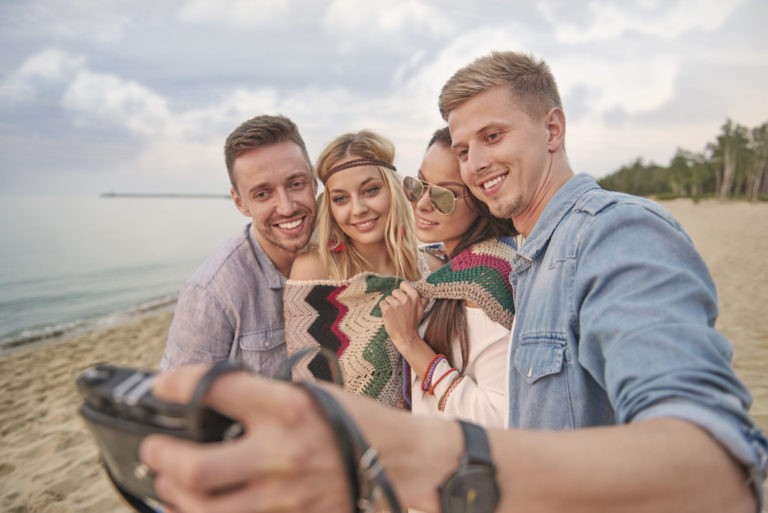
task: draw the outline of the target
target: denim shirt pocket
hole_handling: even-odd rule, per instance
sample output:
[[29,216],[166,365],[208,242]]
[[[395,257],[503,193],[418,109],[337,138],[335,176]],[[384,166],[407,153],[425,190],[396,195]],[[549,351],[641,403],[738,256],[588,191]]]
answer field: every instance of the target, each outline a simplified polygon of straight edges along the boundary
[[269,351],[285,343],[285,330],[282,326],[278,328],[270,328],[241,334],[239,340],[239,346],[244,351]]
[[537,333],[522,335],[520,345],[514,353],[514,365],[518,372],[528,384],[532,384],[542,378],[559,373],[562,369],[565,358],[566,339],[564,335],[556,333]]

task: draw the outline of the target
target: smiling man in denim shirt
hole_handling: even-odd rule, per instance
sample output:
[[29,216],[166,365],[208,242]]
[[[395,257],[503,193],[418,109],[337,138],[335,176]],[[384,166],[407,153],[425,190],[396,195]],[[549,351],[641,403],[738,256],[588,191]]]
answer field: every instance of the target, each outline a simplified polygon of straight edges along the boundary
[[616,425],[611,428],[584,431],[576,451],[553,440],[546,454],[562,451],[562,467],[568,486],[554,485],[553,495],[595,490],[601,501],[627,501],[634,493],[660,501],[666,492],[689,490],[679,501],[690,508],[693,489],[725,511],[736,511],[747,499],[748,481],[759,494],[765,471],[766,440],[747,416],[751,397],[731,367],[732,347],[714,328],[718,310],[715,287],[706,267],[686,233],[668,212],[648,200],[602,190],[589,175],[574,175],[565,152],[565,118],[555,80],[544,62],[514,52],[495,52],[458,71],[443,87],[439,109],[449,125],[464,182],[498,217],[510,217],[525,241],[513,261],[511,277],[517,309],[513,331],[510,368],[510,428],[543,430],[572,430],[586,427]]

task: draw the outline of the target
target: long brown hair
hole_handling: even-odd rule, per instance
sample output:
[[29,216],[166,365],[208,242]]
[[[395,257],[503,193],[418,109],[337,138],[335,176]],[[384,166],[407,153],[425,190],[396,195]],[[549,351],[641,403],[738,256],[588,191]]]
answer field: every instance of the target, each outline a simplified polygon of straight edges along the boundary
[[[429,316],[429,321],[425,332],[424,339],[436,353],[446,355],[448,361],[455,364],[452,341],[458,337],[461,354],[461,368],[463,373],[468,361],[470,348],[467,321],[464,300],[452,299],[436,299]],[[485,203],[484,203],[468,192],[466,199],[471,210],[479,215],[461,238],[458,244],[448,256],[450,260],[472,245],[485,240],[505,236],[515,236],[517,233],[510,219],[504,219],[493,216]],[[435,132],[427,147],[437,144],[451,148],[451,139],[447,126]]]

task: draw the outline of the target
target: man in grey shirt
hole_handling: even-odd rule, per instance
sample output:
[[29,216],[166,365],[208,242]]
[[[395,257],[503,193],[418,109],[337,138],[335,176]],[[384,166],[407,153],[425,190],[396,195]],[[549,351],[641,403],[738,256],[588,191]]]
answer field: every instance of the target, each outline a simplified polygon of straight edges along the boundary
[[226,165],[231,183],[231,195],[238,210],[252,221],[240,233],[226,243],[203,263],[187,282],[180,292],[160,368],[164,370],[190,363],[240,359],[253,371],[272,377],[286,356],[282,297],[284,285],[296,254],[306,246],[313,229],[316,210],[315,197],[317,185],[305,144],[295,124],[283,116],[262,115],[244,122],[228,136],[224,149]]

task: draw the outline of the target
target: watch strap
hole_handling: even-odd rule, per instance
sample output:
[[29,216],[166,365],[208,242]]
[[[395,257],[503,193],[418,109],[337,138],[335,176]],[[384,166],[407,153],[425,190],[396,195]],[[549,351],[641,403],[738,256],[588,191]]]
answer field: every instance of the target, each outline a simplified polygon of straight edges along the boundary
[[492,468],[494,467],[490,451],[490,447],[487,435],[484,429],[478,425],[461,420],[458,420],[462,430],[465,444],[465,453],[464,457],[467,464],[474,464],[487,466]]

